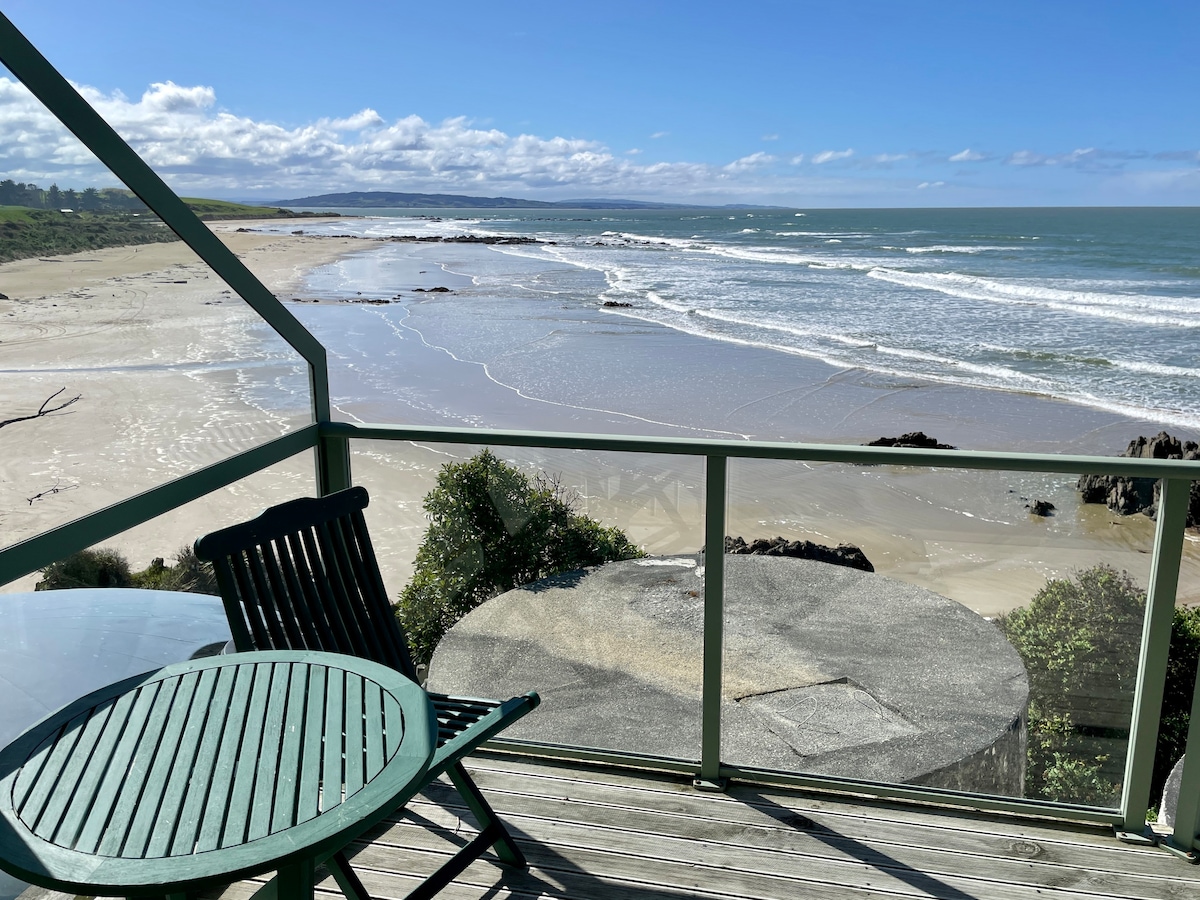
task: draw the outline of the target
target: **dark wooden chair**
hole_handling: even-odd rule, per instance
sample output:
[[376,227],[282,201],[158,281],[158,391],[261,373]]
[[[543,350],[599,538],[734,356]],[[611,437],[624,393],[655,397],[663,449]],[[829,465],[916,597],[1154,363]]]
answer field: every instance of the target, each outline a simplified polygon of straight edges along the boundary
[[[255,649],[305,649],[326,651],[364,657],[392,667],[418,681],[405,638],[385,590],[362,513],[370,501],[364,487],[354,487],[319,499],[301,498],[270,508],[251,521],[216,531],[195,542],[198,558],[213,562],[235,645],[239,651]],[[430,694],[438,719],[438,746],[429,769],[429,781],[445,772],[480,823],[481,832],[409,896],[409,900],[431,897],[491,846],[502,862],[519,868],[527,865],[521,851],[460,762],[466,755],[538,705],[538,695],[532,692],[503,701]],[[340,853],[330,867],[346,895],[368,895]]]

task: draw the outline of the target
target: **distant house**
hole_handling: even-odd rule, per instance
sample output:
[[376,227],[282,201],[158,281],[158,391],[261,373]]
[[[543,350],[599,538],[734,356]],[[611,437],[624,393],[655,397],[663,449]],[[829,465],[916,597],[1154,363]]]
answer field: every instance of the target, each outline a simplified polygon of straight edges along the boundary
[[62,208],[59,210],[60,214],[73,214],[74,210],[69,208]]

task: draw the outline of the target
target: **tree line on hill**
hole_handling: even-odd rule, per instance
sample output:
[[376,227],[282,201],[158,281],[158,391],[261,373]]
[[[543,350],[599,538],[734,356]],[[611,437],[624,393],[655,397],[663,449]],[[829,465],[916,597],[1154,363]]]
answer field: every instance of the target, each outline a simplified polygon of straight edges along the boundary
[[74,189],[60,189],[55,182],[46,190],[33,183],[17,182],[10,178],[0,180],[0,206],[18,206],[36,209],[60,210],[65,209],[101,212],[138,212],[147,210],[146,205],[130,191],[116,188],[98,189],[94,187],[88,187],[79,192]]

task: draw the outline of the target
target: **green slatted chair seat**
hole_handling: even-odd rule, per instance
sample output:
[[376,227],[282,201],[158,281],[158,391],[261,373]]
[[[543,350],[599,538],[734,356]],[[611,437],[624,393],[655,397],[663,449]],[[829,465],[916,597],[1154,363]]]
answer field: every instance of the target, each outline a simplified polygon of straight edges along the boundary
[[[320,650],[362,657],[387,665],[417,680],[405,637],[387,597],[363,515],[370,498],[363,487],[355,487],[320,498],[301,498],[270,508],[251,521],[210,533],[195,543],[198,558],[212,562],[237,650],[270,649]],[[537,706],[540,698],[532,692],[502,701],[429,693],[438,721],[438,746],[429,769],[429,780],[446,773],[481,824],[481,833],[408,898],[430,897],[491,846],[505,864],[524,867],[524,856],[461,764],[461,759]]]

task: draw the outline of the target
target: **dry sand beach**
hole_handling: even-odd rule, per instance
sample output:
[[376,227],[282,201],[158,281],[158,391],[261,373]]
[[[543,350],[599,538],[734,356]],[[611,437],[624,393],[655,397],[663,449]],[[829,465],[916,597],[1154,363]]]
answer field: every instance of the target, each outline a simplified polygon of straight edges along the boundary
[[[163,244],[0,265],[0,348],[0,419],[30,414],[56,390],[81,400],[55,415],[0,428],[0,534],[6,546],[271,438],[308,419],[297,400],[307,385],[293,353],[261,328],[250,310],[182,244]],[[1050,577],[1106,560],[1146,582],[1154,524],[1140,515],[1123,519],[1100,507],[1078,505],[1070,478],[958,472],[942,474],[899,469],[733,463],[729,533],[857,543],[880,571],[944,594],[988,615],[1023,603]],[[1009,435],[1007,449],[1112,453],[1146,426],[1066,404],[992,391],[939,388],[903,391],[813,362],[805,369],[813,383],[780,402],[779,417],[805,413],[813,430],[837,423],[840,441],[852,442],[918,428],[956,444],[987,422],[995,436]],[[698,462],[671,457],[604,458],[582,453],[500,454],[556,472],[580,493],[587,513],[623,527],[652,553],[696,552],[702,540],[702,472]],[[424,526],[419,504],[442,461],[467,450],[372,443],[355,447],[355,478],[372,492],[371,522],[390,590],[402,588]],[[248,517],[267,505],[312,490],[311,460],[306,455],[108,541],[140,568],[222,525]],[[476,366],[462,365],[422,339],[403,346],[426,392],[457,393],[490,412],[490,426],[645,433],[629,415],[573,410],[556,420]],[[284,300],[300,294],[305,271],[372,246],[360,240],[236,232],[237,223],[223,223],[217,230],[261,280]],[[370,361],[346,359],[335,348],[331,362],[339,416],[370,421],[422,421],[411,405],[355,400],[352,372]],[[413,245],[402,277],[410,288],[432,286],[447,259],[487,249]],[[663,332],[662,340],[695,342],[697,373],[750,365],[747,351]],[[404,309],[383,306],[418,326],[428,313],[481,299],[412,294]],[[586,366],[589,353],[605,353],[586,328],[564,340],[564,358]],[[1179,594],[1187,601],[1200,600],[1200,556],[1189,542]],[[330,329],[361,327],[375,320],[330,326],[336,305],[288,304]],[[1060,512],[1045,520],[1026,514],[1023,504],[1030,496],[1053,501]],[[37,577],[29,575],[0,591],[29,590]],[[1039,437],[1029,421],[1055,423]],[[653,338],[639,352],[656,352]]]

